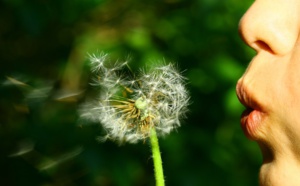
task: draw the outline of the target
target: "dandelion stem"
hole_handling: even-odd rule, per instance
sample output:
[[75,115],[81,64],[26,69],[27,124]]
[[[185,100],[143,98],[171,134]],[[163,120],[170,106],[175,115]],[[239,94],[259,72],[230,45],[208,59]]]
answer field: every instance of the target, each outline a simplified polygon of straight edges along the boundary
[[164,186],[164,177],[163,172],[162,161],[159,146],[158,140],[155,128],[152,128],[151,131],[150,139],[151,143],[153,157],[154,165],[155,176],[156,182],[156,186]]

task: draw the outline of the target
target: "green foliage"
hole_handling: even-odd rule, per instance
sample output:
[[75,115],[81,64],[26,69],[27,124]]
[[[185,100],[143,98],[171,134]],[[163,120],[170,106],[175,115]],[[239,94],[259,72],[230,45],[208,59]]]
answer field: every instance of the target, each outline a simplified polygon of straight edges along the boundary
[[258,185],[257,176],[261,158],[257,145],[245,138],[239,125],[239,118],[243,109],[235,95],[235,84],[245,69],[254,52],[244,45],[238,35],[238,24],[239,20],[250,4],[250,0],[245,1],[233,0],[222,1],[212,0],[190,0],[141,1],[129,0],[118,1],[98,0],[74,1],[2,0],[0,4],[0,83],[0,162],[1,168],[0,185],[116,185],[120,186],[135,185],[154,185],[152,161],[148,161],[151,155],[147,144],[128,145],[119,146],[114,142],[99,143],[95,138],[105,133],[98,124],[78,120],[78,105],[86,99],[95,97],[95,91],[89,85],[89,68],[86,62],[88,54],[103,51],[111,54],[113,59],[132,57],[132,71],[160,60],[176,62],[187,78],[192,102],[188,116],[178,131],[160,140],[166,185],[208,185],[249,186]]

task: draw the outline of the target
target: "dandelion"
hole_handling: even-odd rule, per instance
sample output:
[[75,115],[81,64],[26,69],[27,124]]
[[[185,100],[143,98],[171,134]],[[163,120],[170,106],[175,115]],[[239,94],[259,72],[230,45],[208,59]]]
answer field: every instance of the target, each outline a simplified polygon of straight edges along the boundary
[[157,66],[148,70],[142,70],[136,75],[132,74],[127,61],[123,62],[118,62],[112,63],[105,54],[99,55],[90,55],[92,71],[95,75],[92,85],[100,87],[98,99],[94,102],[85,105],[81,112],[81,117],[100,122],[107,133],[104,139],[112,139],[121,142],[128,142],[135,143],[140,140],[145,140],[150,137],[152,144],[157,142],[156,134],[159,136],[163,136],[180,126],[180,119],[185,116],[187,110],[187,106],[189,102],[189,96],[185,86],[185,79],[172,64]]
[[113,64],[109,61],[107,55],[102,54],[98,56],[92,54],[90,57],[92,68],[92,72],[96,74],[92,84],[100,87],[100,92],[98,100],[85,106],[82,112],[81,117],[100,122],[107,132],[106,138],[113,139],[121,142],[125,141],[134,143],[139,140],[143,140],[149,137],[152,127],[156,130],[158,135],[161,136],[168,134],[174,129],[180,126],[180,120],[186,112],[189,99],[188,93],[185,87],[184,78],[177,70],[174,65],[170,64],[153,68],[146,72],[141,70],[137,77],[124,72],[129,69],[127,61]]

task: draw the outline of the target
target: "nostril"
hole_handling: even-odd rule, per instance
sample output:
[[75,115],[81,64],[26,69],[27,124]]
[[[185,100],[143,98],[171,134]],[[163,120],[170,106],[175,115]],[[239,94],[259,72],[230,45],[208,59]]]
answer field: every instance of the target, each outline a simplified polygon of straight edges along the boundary
[[270,53],[274,53],[274,52],[270,46],[265,42],[261,40],[258,40],[254,42],[251,47],[253,47],[257,52],[262,51],[260,50],[266,51]]

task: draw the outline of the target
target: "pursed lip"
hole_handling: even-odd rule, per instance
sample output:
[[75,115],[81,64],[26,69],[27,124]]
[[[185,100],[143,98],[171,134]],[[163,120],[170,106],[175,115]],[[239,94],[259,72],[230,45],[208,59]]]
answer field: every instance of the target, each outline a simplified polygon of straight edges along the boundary
[[257,138],[257,130],[261,123],[263,118],[263,113],[260,106],[254,98],[249,96],[249,93],[244,84],[242,80],[239,80],[237,84],[236,89],[237,96],[239,100],[246,108],[244,112],[242,113],[241,118],[241,126],[245,134],[248,138],[252,140],[256,140]]
[[247,91],[246,87],[243,84],[242,80],[239,80],[236,86],[236,93],[238,98],[242,105],[243,105],[249,110],[261,110],[260,106],[259,105],[254,99],[255,98],[249,97],[248,89]]

